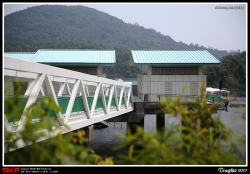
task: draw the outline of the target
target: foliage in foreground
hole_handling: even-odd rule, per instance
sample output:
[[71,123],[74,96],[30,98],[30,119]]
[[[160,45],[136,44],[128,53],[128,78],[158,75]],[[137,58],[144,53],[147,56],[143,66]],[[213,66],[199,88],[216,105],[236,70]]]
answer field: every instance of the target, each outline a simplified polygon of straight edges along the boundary
[[[137,127],[136,133],[131,133],[128,128],[128,135],[120,137],[125,142],[116,148],[128,147],[128,151],[127,155],[120,154],[115,160],[111,157],[104,159],[98,155],[90,148],[86,146],[85,131],[79,131],[65,134],[61,134],[61,128],[58,123],[67,127],[59,117],[51,117],[50,112],[53,110],[58,113],[60,109],[51,98],[46,98],[36,102],[29,107],[27,111],[28,118],[25,125],[24,130],[19,133],[4,131],[5,141],[5,147],[8,152],[4,154],[4,164],[7,165],[111,165],[115,164],[128,165],[232,165],[247,164],[241,155],[237,145],[245,143],[245,139],[241,137],[236,136],[232,130],[228,128],[216,117],[212,117],[212,111],[216,105],[209,106],[205,101],[193,103],[196,107],[191,107],[188,105],[180,102],[179,97],[170,102],[166,100],[161,101],[163,108],[163,112],[170,113],[182,123],[181,126],[177,124],[172,124],[164,130],[156,132],[156,134],[144,132],[143,128]],[[16,112],[20,113],[19,108],[20,97],[17,93],[12,99],[5,97],[4,103],[6,107],[4,111],[5,115],[9,115]],[[29,146],[13,151],[9,150],[16,147],[16,141],[23,140],[26,145],[30,144]],[[33,143],[41,138],[48,135],[52,138],[38,143]],[[36,123],[31,121],[35,116],[41,120]],[[50,134],[47,132],[38,130],[49,130]]]
[[116,148],[118,149],[122,147],[128,147],[128,155],[119,155],[120,159],[114,161],[118,164],[137,165],[233,165],[246,164],[244,157],[238,149],[240,144],[245,145],[245,138],[236,135],[231,128],[227,128],[221,120],[217,117],[212,117],[212,111],[216,105],[209,106],[206,101],[193,103],[193,107],[184,103],[180,103],[180,99],[178,97],[169,103],[166,99],[161,101],[163,108],[163,112],[172,114],[175,118],[179,119],[181,126],[173,123],[163,131],[158,130],[155,135],[151,133],[144,132],[143,128],[137,126],[137,132],[132,134],[128,129],[128,136],[121,135],[121,137],[124,141],[124,143]]
[[[5,144],[4,146],[7,152],[4,155],[4,164],[7,165],[113,165],[113,158],[111,157],[103,159],[102,157],[98,155],[90,148],[86,146],[87,141],[83,130],[62,134],[63,128],[68,129],[68,126],[64,124],[59,116],[51,117],[51,111],[59,112],[62,109],[50,98],[43,98],[43,99],[32,104],[26,111],[27,119],[25,123],[24,130],[20,132],[10,132],[5,129],[4,134],[5,140]],[[5,96],[4,101],[5,107],[4,114],[17,116],[20,115],[20,105],[21,99],[17,92],[12,99],[11,97]],[[28,146],[12,151],[10,149],[16,149],[16,143],[22,140],[24,144]],[[44,137],[49,137],[49,139],[35,143]],[[41,120],[39,122],[34,122],[34,117]],[[13,122],[18,121],[15,117]]]

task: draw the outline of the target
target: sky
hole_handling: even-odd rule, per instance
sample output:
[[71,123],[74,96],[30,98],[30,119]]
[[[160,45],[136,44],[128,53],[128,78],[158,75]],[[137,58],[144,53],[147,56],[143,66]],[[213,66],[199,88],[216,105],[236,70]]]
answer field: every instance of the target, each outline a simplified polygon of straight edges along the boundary
[[2,8],[3,17],[14,12],[27,9],[29,7],[36,6],[44,4],[48,4],[52,5],[56,4],[67,5],[81,5],[92,8],[118,18],[127,23],[135,24],[136,23],[145,28],[152,29],[164,35],[168,35],[177,42],[182,42],[186,44],[198,44],[207,48],[230,51],[230,50],[237,51],[238,49],[241,51],[246,51],[247,43],[247,16],[248,8],[247,3],[171,3],[98,3],[27,3],[3,3]]

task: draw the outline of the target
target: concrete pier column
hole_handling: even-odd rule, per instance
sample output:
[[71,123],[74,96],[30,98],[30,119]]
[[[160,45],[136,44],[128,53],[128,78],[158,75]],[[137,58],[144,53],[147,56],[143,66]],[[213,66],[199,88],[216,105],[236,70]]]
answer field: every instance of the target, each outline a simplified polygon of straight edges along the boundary
[[163,131],[165,127],[165,113],[159,113],[157,114],[156,115],[156,127],[157,131]]
[[[86,137],[87,141],[88,142],[84,143],[85,145],[89,143],[93,138],[93,135],[94,125],[89,125],[91,126],[87,126],[73,131],[73,132],[77,132],[79,130],[85,130],[83,131],[87,134],[85,134],[85,139]],[[76,143],[79,143],[79,140],[77,140],[78,142]],[[77,138],[77,136],[74,137]],[[66,134],[68,134],[67,132]]]
[[127,131],[130,130],[133,135],[136,131],[136,127],[139,126],[143,128],[144,130],[144,117],[140,120],[142,121],[136,122],[127,122]]
[[94,125],[89,125],[91,126],[84,127],[83,130],[84,130],[86,134],[87,142],[89,142],[93,139],[93,135]]
[[[136,132],[136,127],[139,126],[144,130],[144,118],[139,122],[127,122],[127,131],[130,130],[132,134],[135,134]],[[144,148],[140,145],[135,145],[134,149],[137,150],[141,150]]]
[[5,76],[4,77],[4,86],[5,84],[4,89],[4,94],[7,95],[14,95],[14,85],[13,81],[14,81],[13,77]]

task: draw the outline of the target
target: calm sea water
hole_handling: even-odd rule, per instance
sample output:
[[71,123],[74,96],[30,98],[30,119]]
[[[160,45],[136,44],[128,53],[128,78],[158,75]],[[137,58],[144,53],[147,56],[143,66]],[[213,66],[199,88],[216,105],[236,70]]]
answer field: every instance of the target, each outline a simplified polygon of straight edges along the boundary
[[[89,145],[94,151],[95,149],[96,154],[100,155],[104,157],[116,156],[121,153],[126,153],[126,148],[121,149],[117,151],[111,149],[115,147],[123,142],[119,137],[119,134],[126,135],[126,131],[127,123],[125,122],[117,122],[113,123],[109,123],[109,127],[105,128],[95,128],[94,131],[94,136],[92,140],[90,141]],[[224,122],[224,123],[227,127],[231,127],[236,134],[246,136],[246,129],[247,127],[246,122],[246,118],[244,119],[243,120],[242,116],[245,111],[245,116],[247,115],[246,112],[246,108],[235,108],[229,107],[229,113],[224,110],[220,110],[215,114],[212,115],[218,117]],[[155,133],[156,131],[156,115],[145,115],[144,122],[144,131],[146,132],[150,132]],[[170,123],[180,124],[179,120],[175,118],[171,117],[171,115],[167,114],[165,116],[165,122],[166,128]],[[241,151],[244,156],[246,156],[246,148],[241,148]]]

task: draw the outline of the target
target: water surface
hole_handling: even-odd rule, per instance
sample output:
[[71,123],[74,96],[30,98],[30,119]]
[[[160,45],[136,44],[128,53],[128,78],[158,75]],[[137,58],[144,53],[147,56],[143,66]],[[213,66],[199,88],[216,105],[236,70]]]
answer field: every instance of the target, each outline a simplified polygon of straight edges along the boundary
[[[94,129],[94,136],[92,140],[91,140],[89,144],[92,149],[99,155],[104,156],[102,157],[116,156],[120,153],[126,153],[126,148],[121,149],[117,151],[113,151],[112,149],[123,142],[120,138],[118,134],[126,135],[126,131],[127,123],[125,122],[111,122],[113,123],[109,123],[109,127],[105,128],[102,128]],[[212,115],[218,117],[224,122],[225,126],[232,128],[235,133],[239,135],[242,135],[246,136],[246,129],[247,125],[246,124],[246,120],[242,118],[243,112],[246,112],[246,108],[230,108],[230,106],[227,113],[225,110],[220,110],[215,114]],[[145,115],[144,122],[144,131],[146,132],[150,132],[155,133],[156,131],[156,115]],[[170,124],[174,123],[175,124],[180,124],[179,120],[175,118],[173,118],[170,114],[166,114],[165,117],[165,123],[166,127]],[[246,156],[246,147],[242,148],[241,147],[241,151],[244,156]]]

